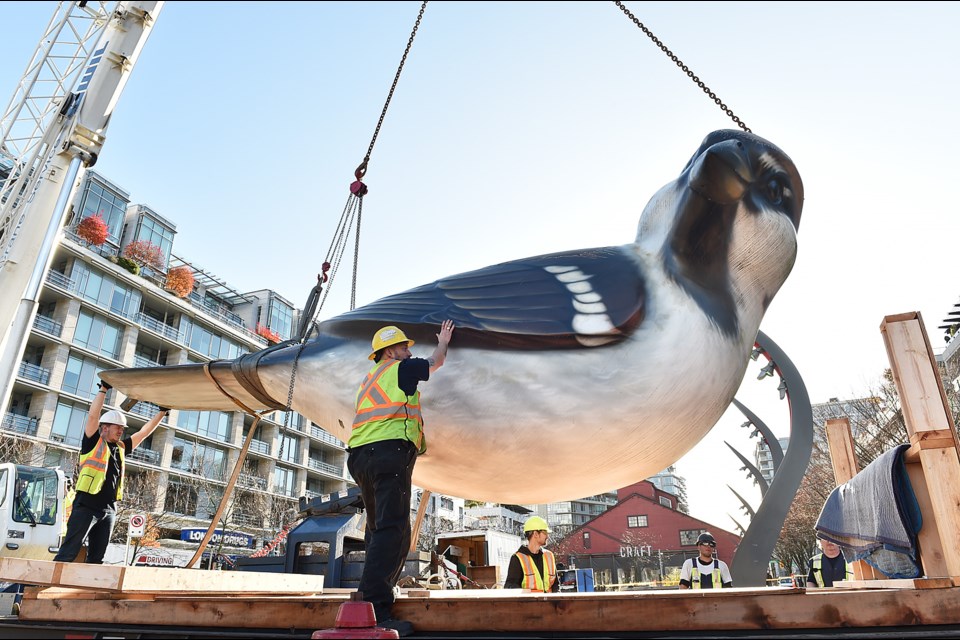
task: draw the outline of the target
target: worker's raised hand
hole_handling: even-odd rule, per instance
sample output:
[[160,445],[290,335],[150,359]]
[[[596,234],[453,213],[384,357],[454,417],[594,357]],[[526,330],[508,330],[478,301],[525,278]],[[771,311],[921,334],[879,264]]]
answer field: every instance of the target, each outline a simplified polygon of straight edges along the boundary
[[454,324],[452,320],[445,320],[442,324],[440,333],[437,334],[438,343],[444,347],[448,346],[451,339],[454,328]]
[[105,381],[101,380],[98,384],[98,387],[105,392],[113,388],[110,384]]

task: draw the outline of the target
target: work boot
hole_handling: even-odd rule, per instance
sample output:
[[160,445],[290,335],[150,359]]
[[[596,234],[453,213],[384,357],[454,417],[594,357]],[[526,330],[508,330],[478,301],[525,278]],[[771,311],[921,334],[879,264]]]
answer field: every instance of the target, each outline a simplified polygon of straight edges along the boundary
[[411,622],[404,620],[399,620],[390,618],[377,622],[378,627],[395,630],[398,634],[399,637],[405,637],[413,634],[414,630]]

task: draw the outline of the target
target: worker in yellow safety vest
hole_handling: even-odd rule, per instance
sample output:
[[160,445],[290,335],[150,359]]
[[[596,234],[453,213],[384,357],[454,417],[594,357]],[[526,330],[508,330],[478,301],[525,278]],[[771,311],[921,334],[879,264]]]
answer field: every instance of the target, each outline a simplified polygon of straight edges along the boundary
[[833,542],[822,538],[818,540],[822,552],[812,557],[809,562],[809,570],[806,581],[807,588],[815,588],[832,587],[836,581],[853,580],[852,566],[847,562],[843,553],[839,546]]
[[524,534],[527,540],[511,558],[503,588],[521,588],[536,592],[559,592],[559,582],[557,578],[557,567],[554,554],[545,548],[550,530],[546,521],[541,516],[532,516],[524,522]]
[[699,553],[698,558],[689,558],[682,564],[679,585],[679,589],[687,589],[728,588],[733,586],[732,579],[728,566],[722,561],[715,557],[716,539],[708,532],[702,532],[699,536],[697,542]]
[[55,561],[72,562],[78,557],[85,538],[88,544],[85,563],[101,564],[112,534],[116,518],[116,503],[123,497],[124,458],[150,436],[169,410],[162,407],[141,429],[127,438],[122,438],[128,422],[125,415],[116,410],[110,410],[100,415],[107,393],[111,387],[105,382],[99,382],[99,389],[90,405],[81,443],[78,472],[72,509],[67,524],[67,529]]
[[418,385],[443,365],[454,328],[453,321],[444,320],[437,336],[437,347],[429,358],[413,358],[410,349],[414,343],[399,327],[387,326],[376,331],[371,343],[372,351],[368,358],[375,362],[360,385],[356,398],[356,412],[348,445],[347,469],[360,488],[366,514],[366,555],[358,589],[366,602],[372,603],[378,626],[395,630],[401,637],[412,632],[412,625],[407,621],[393,619],[394,588],[401,573],[411,546],[410,518],[413,469],[418,455],[426,451]]

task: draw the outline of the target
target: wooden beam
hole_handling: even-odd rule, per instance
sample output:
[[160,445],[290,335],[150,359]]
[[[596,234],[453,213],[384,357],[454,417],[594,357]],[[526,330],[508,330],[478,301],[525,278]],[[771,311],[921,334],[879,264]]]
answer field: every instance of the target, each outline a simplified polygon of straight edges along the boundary
[[[861,627],[921,628],[925,625],[955,625],[960,607],[960,587],[922,589],[812,590],[749,588],[632,592],[487,595],[483,597],[466,597],[448,592],[426,599],[398,598],[393,609],[394,616],[411,621],[418,632],[439,634],[476,632],[529,633],[531,620],[535,620],[538,633],[553,634],[635,633],[640,632],[714,633],[720,630],[738,630],[823,629],[829,635],[840,625],[849,630]],[[153,601],[116,598],[78,602],[63,598],[22,600],[20,621],[55,621],[60,625],[67,623],[134,625],[157,625],[171,630],[179,626],[222,628],[274,629],[310,631],[334,627],[338,608],[348,597],[317,596],[264,598],[171,596]]]
[[[828,419],[825,426],[826,436],[837,487],[848,482],[859,472],[859,465],[854,448],[852,434],[848,418]],[[884,576],[878,574],[871,565],[862,560],[850,562],[855,581],[874,580]]]
[[423,490],[412,530],[410,546],[410,551],[416,551],[419,534],[429,501],[431,496],[431,492],[427,490]]
[[100,565],[32,560],[17,558],[0,558],[0,580],[25,584],[86,589],[92,591],[109,591],[130,593],[189,592],[201,593],[206,592],[305,594],[323,592],[323,575],[287,574],[247,571],[204,571],[182,568],[130,567],[119,565]]
[[916,312],[886,317],[880,326],[898,393],[908,434],[922,473],[910,473],[911,481],[915,478],[925,486],[925,500],[929,500],[929,511],[922,513],[925,528],[929,525],[936,531],[935,535],[922,535],[920,542],[924,554],[942,555],[944,563],[932,563],[944,568],[947,576],[960,576],[960,455],[955,428],[937,365],[920,314]]

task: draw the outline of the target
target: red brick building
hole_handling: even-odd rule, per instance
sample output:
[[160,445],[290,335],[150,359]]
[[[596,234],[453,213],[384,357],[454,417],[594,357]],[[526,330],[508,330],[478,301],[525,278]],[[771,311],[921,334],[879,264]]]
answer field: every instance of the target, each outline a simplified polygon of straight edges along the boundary
[[716,539],[718,557],[729,565],[740,540],[739,536],[677,510],[677,496],[657,489],[649,480],[618,490],[618,503],[589,522],[575,529],[564,539],[547,545],[567,568],[593,568],[596,585],[625,584],[677,579],[684,559],[698,555],[696,541],[700,533],[708,530]]

